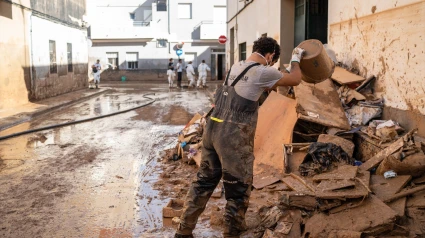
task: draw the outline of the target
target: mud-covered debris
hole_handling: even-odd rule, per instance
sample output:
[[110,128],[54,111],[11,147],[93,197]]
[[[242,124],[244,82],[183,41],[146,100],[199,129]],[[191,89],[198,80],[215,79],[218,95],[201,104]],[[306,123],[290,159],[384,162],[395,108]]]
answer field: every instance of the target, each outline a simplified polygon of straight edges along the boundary
[[184,201],[180,199],[171,199],[168,203],[163,209],[163,217],[168,218],[178,217],[183,213],[183,209]]
[[283,213],[277,206],[274,206],[270,208],[264,208],[260,209],[260,216],[262,217],[260,226],[267,228],[270,228],[275,226],[280,219],[284,214]]
[[349,156],[341,147],[331,143],[323,143],[318,142],[310,144],[307,154],[303,162],[299,167],[299,170],[302,176],[311,176],[322,173],[331,169],[336,166],[341,164],[345,164],[354,165],[354,159]]

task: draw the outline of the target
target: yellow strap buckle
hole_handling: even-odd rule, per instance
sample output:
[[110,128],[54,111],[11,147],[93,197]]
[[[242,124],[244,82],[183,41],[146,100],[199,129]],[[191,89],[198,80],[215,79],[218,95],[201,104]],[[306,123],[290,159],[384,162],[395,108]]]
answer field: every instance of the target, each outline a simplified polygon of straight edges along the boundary
[[211,115],[210,119],[217,122],[221,122],[220,123],[224,121],[218,118],[212,117]]

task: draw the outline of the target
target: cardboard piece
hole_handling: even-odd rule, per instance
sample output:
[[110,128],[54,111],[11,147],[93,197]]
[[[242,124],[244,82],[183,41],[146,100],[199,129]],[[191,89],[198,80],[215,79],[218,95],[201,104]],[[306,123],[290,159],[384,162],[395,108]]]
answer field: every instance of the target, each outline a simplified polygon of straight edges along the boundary
[[373,195],[364,200],[361,205],[355,208],[328,215],[321,213],[315,214],[306,222],[304,234],[309,233],[310,237],[328,237],[332,230],[341,230],[341,228],[349,229],[352,231],[363,232],[364,235],[373,235],[393,228],[397,213]]
[[339,96],[331,80],[328,79],[318,84],[310,84],[303,82],[294,88],[297,102],[297,111],[300,115],[300,119],[320,124],[326,126],[339,128],[345,130],[350,130],[350,125],[340,101]]
[[330,172],[328,172],[316,175],[313,177],[313,181],[318,182],[324,180],[336,180],[353,179],[356,177],[357,173],[358,167],[349,165],[342,165],[337,168],[337,169]]
[[263,175],[258,175],[254,176],[253,181],[253,187],[257,189],[261,189],[267,186],[275,183],[281,180],[279,179],[281,178],[274,176],[270,175],[266,175],[262,174]]
[[335,70],[331,77],[332,79],[333,80],[337,82],[341,85],[351,84],[353,83],[357,83],[365,81],[365,78],[350,72],[343,68],[338,66],[334,68],[336,69]]
[[386,203],[394,201],[400,198],[408,196],[425,190],[425,185],[420,185],[422,186],[418,186],[411,188],[404,189],[400,191],[401,192],[395,194],[391,197],[384,200]]
[[[255,158],[254,163],[254,176],[263,172],[273,173],[274,172],[282,174],[284,170],[283,153],[283,144],[291,143],[293,129],[297,120],[296,105],[296,101],[272,91],[268,97],[259,109],[259,112],[254,144],[254,154]],[[276,171],[264,171],[262,164],[267,165]]]
[[382,175],[372,175],[371,178],[371,186],[370,186],[372,191],[376,196],[382,200],[385,200],[391,197],[402,189],[403,189],[406,184],[411,180],[411,176],[398,176],[394,178],[389,179],[385,179]]
[[313,191],[303,183],[297,179],[291,176],[287,176],[281,179],[281,180],[289,187],[300,194],[314,195],[314,191]]
[[388,203],[387,205],[396,212],[398,217],[403,217],[405,214],[406,200],[407,200],[406,196],[395,201]]
[[316,190],[324,191],[335,191],[335,190],[351,188],[355,186],[355,181],[346,179],[347,180],[325,180],[321,181],[319,185],[316,188]]
[[368,189],[359,181],[355,179],[354,184],[355,182],[354,188],[347,189],[331,190],[323,190],[317,189],[316,192],[316,196],[317,198],[326,199],[339,199],[352,198],[356,198],[367,197],[369,193]]
[[418,192],[414,194],[410,197],[407,200],[407,205],[405,206],[409,207],[424,208],[425,208],[425,191],[421,191],[423,192]]

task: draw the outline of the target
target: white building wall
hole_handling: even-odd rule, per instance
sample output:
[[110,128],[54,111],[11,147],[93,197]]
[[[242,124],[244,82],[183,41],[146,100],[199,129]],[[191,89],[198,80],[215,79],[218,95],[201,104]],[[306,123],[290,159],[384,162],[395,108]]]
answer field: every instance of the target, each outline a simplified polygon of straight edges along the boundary
[[[93,42],[93,46],[90,50],[90,63],[94,62],[96,59],[100,59],[104,65],[107,63],[106,52],[119,52],[119,65],[120,69],[127,69],[127,65],[125,59],[126,52],[135,52],[139,53],[138,70],[144,70],[145,73],[140,72],[140,78],[146,77],[152,79],[156,77],[161,78],[167,67],[169,58],[174,58],[176,62],[178,57],[175,52],[177,43],[184,42],[183,49],[183,54],[179,58],[186,59],[186,51],[191,58],[195,55],[197,63],[206,60],[207,64],[211,64],[211,49],[225,48],[217,42],[220,35],[226,35],[225,22],[226,20],[224,15],[219,28],[217,20],[213,25],[214,19],[214,6],[226,6],[226,0],[207,1],[199,0],[189,0],[169,1],[168,7],[167,11],[157,11],[156,6],[156,1],[150,0],[141,1],[131,0],[125,0],[121,1],[113,0],[98,1],[94,0],[88,0],[88,18],[91,25],[91,37]],[[137,12],[139,8],[147,9],[151,5],[152,13],[152,21],[150,21],[149,26],[139,27],[133,27],[133,21],[130,17],[130,12]],[[191,19],[179,19],[178,3],[192,4]],[[210,27],[207,36],[201,38],[199,33],[199,27],[204,20],[210,23],[204,26]],[[157,48],[157,42],[162,39],[167,39],[169,43],[166,48]]]
[[[88,84],[87,75],[88,47],[86,31],[70,27],[37,17],[38,16],[31,16],[31,36],[32,42],[31,47],[33,74],[33,80],[35,93],[38,98],[43,98],[61,94],[81,88]],[[56,51],[57,73],[50,73],[49,39],[55,41],[56,45]],[[68,73],[67,43],[72,43],[72,55],[73,71]]]
[[[227,25],[227,32],[228,40],[226,44],[226,52],[227,68],[229,68],[230,58],[231,54],[230,49],[231,38],[230,40],[230,31],[233,27],[235,33],[234,44],[234,62],[238,62],[240,53],[239,44],[246,42],[247,57],[251,54],[254,41],[260,37],[261,35],[266,33],[268,37],[271,37],[280,42],[280,37],[281,25],[280,21],[281,17],[281,0],[272,0],[264,1],[258,0],[246,5],[238,1],[228,0],[228,18],[230,21]],[[236,17],[235,15],[239,10],[240,12]],[[278,67],[279,63],[275,65]]]

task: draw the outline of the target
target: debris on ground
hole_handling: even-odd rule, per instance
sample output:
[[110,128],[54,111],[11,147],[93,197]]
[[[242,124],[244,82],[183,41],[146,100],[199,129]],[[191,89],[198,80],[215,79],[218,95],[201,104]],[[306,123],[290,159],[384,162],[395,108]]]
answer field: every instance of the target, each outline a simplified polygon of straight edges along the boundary
[[[417,130],[406,131],[397,121],[381,119],[384,104],[383,99],[375,97],[373,87],[375,77],[363,78],[355,71],[337,67],[332,78],[314,85],[303,82],[294,89],[295,100],[274,92],[270,93],[259,109],[259,116],[254,145],[255,160],[254,165],[253,188],[246,218],[248,231],[241,237],[425,237],[425,140],[416,135]],[[201,160],[202,135],[205,119],[198,113],[178,135],[178,142],[175,148],[165,153],[163,179],[157,182],[157,188],[161,187],[163,195],[176,199],[184,199]],[[222,226],[225,200],[223,184],[219,183],[200,220],[209,219],[212,226]],[[174,213],[168,217],[176,217]],[[175,160],[176,156],[182,160]]]

